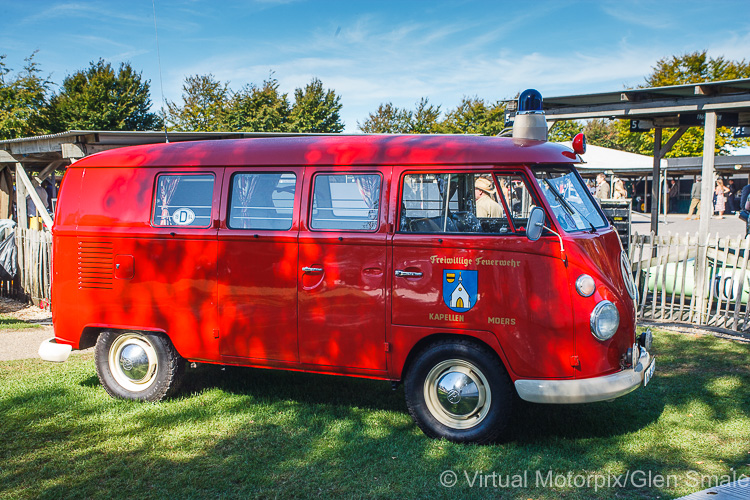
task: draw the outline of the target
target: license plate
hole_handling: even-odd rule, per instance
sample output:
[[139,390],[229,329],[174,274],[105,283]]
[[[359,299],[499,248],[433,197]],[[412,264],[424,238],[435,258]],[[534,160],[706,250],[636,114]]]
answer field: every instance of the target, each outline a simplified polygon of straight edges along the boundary
[[644,387],[647,386],[655,371],[655,357],[646,371],[644,379],[644,384],[643,382]]

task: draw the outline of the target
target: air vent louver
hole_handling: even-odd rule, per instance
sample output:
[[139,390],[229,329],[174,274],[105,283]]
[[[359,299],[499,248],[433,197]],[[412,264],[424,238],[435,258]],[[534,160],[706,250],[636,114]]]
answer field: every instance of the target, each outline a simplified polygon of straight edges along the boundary
[[100,241],[79,241],[78,248],[78,280],[79,288],[112,289],[113,279],[113,243]]

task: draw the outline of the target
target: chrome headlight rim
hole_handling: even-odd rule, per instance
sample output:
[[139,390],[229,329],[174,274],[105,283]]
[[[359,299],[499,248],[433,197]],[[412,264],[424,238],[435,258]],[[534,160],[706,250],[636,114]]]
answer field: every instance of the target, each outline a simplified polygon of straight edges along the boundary
[[[603,300],[596,305],[590,316],[590,325],[591,331],[595,338],[601,341],[606,341],[612,338],[617,331],[620,323],[619,311],[615,305],[610,300]],[[600,332],[599,320],[601,317],[604,310],[611,308],[616,317],[615,326],[609,334]]]
[[636,288],[635,283],[633,279],[632,270],[629,259],[626,252],[623,250],[621,253],[621,271],[624,283],[627,291],[632,300],[636,298]]

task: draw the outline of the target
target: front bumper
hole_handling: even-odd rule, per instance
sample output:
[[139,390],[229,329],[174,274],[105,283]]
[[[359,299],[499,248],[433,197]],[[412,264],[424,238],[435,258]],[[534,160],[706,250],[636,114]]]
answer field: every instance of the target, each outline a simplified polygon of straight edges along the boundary
[[587,403],[615,399],[631,392],[643,384],[645,374],[655,359],[642,347],[638,362],[634,368],[623,370],[617,373],[605,376],[574,380],[534,380],[522,379],[515,382],[516,389],[520,397],[524,400],[535,403],[564,404]]
[[72,350],[70,345],[55,343],[57,342],[54,337],[42,342],[38,351],[38,353],[42,360],[53,362],[63,362],[67,360]]

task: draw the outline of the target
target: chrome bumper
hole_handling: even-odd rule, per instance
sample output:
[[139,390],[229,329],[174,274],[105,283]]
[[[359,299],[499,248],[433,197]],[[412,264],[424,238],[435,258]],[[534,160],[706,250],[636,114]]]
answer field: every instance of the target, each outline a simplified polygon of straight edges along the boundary
[[57,342],[54,337],[42,342],[38,351],[38,353],[42,360],[53,362],[63,362],[67,360],[72,350],[70,345],[55,343]]
[[614,374],[586,379],[570,380],[517,380],[514,385],[520,397],[524,400],[535,403],[564,404],[587,403],[615,399],[631,392],[642,385],[646,372],[653,361],[653,357],[642,347],[637,365],[631,369],[626,369]]

